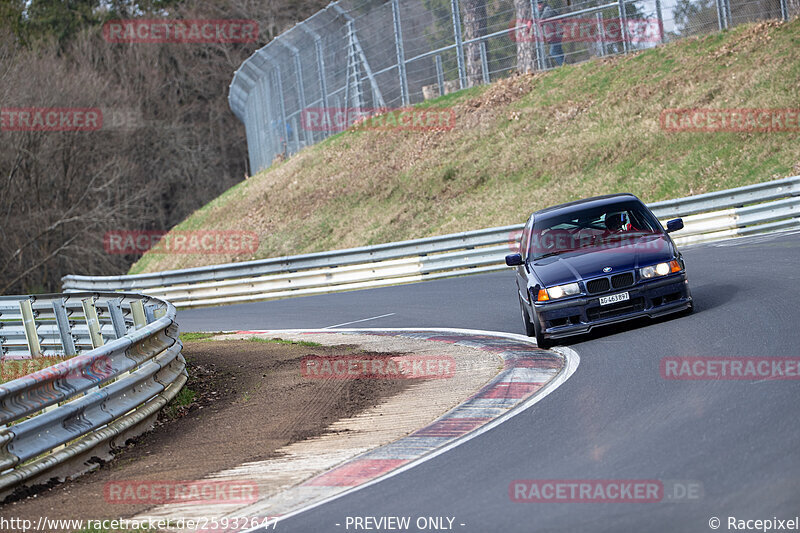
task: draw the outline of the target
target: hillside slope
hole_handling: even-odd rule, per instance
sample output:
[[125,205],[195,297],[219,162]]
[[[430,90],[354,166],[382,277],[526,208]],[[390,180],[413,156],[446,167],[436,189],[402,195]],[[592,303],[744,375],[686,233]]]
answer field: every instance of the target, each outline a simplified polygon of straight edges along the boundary
[[587,196],[626,191],[650,202],[800,174],[800,135],[796,132],[740,133],[666,132],[659,123],[662,110],[672,108],[800,108],[800,19],[787,24],[770,23],[742,26],[726,32],[686,40],[633,55],[566,66],[547,73],[515,77],[445,96],[423,105],[454,108],[456,117],[454,129],[441,131],[347,131],[310,148],[237,185],[181,223],[176,230],[231,229],[255,231],[261,239],[254,256],[146,254],[130,271],[136,273],[358,246],[521,222],[535,209]]

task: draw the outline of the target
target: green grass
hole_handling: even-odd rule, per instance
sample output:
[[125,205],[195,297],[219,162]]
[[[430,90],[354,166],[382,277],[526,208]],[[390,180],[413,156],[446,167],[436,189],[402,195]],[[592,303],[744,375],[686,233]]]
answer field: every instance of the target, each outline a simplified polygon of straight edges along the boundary
[[163,412],[168,419],[176,419],[181,407],[189,406],[194,400],[196,396],[196,392],[185,385],[172,400],[164,407]]
[[744,25],[728,31],[680,41],[638,53],[565,66],[546,73],[512,78],[439,97],[417,107],[452,107],[457,116],[454,129],[441,131],[345,131],[305,150],[232,188],[177,226],[181,229],[239,229],[258,233],[260,241],[256,254],[248,256],[146,254],[130,271],[138,273],[361,246],[524,222],[532,210],[601,193],[629,192],[651,202],[745,185],[800,174],[800,144],[795,133],[671,133],[660,128],[660,112],[669,108],[797,108],[800,97],[800,18],[786,24]]
[[179,335],[180,340],[184,343],[189,342],[201,342],[209,339],[217,335],[221,334],[221,332],[184,332]]
[[309,341],[295,341],[277,338],[248,337],[250,338],[246,339],[251,342],[262,343],[274,344],[289,345],[295,345],[309,347],[316,347],[321,346],[321,344]]

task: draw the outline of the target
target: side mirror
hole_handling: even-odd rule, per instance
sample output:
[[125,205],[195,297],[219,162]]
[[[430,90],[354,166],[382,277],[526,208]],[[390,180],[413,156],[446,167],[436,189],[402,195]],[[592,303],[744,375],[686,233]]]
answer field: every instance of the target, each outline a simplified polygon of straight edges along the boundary
[[667,223],[667,227],[666,231],[669,233],[680,230],[684,228],[684,224],[682,218],[676,218],[678,219],[669,220]]
[[523,264],[523,260],[521,254],[516,253],[514,254],[510,254],[505,256],[505,261],[508,266],[519,266]]

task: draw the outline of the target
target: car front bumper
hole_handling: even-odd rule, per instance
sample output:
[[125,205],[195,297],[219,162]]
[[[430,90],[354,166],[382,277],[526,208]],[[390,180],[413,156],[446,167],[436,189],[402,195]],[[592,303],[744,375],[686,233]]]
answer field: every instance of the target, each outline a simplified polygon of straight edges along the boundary
[[[535,315],[545,336],[552,339],[587,333],[596,327],[643,317],[653,318],[687,309],[693,304],[685,272],[681,272],[661,279],[642,282],[628,288],[596,295],[574,298],[561,302],[534,303]],[[629,292],[629,300],[605,306],[599,304],[599,297],[624,292]]]

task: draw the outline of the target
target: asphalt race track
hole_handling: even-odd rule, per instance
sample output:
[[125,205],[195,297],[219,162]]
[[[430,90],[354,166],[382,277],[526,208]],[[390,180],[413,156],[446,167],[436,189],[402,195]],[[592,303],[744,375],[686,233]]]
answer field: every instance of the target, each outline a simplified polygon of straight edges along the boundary
[[[412,525],[418,517],[454,517],[453,530],[473,532],[507,531],[710,532],[709,520],[716,516],[723,522],[718,531],[728,531],[727,519],[794,519],[800,512],[800,381],[678,381],[661,379],[658,361],[665,356],[800,356],[800,271],[800,233],[742,239],[683,249],[696,308],[694,315],[640,322],[599,331],[568,343],[582,358],[577,372],[557,390],[535,406],[494,429],[412,469],[278,523],[278,531],[354,531],[346,517],[410,516]],[[355,327],[458,327],[523,333],[511,271],[354,292],[178,312],[181,330],[318,328],[389,315],[351,325]],[[513,503],[509,496],[509,484],[516,479],[561,480],[610,479],[682,480],[678,487],[703,487],[694,497],[651,503]]]

